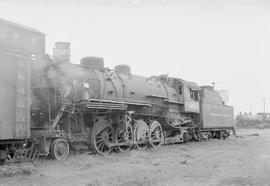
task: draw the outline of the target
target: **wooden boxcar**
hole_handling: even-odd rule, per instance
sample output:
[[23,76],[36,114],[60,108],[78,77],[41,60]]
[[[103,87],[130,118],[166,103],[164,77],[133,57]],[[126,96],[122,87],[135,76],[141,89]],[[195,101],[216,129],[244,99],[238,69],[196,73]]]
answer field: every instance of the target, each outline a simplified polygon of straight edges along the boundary
[[33,28],[32,28],[22,25],[15,23],[2,19],[0,19],[0,50],[8,51],[13,53],[25,55],[37,55],[44,54],[45,52],[45,34],[44,34]]
[[0,86],[1,84],[0,93],[0,162],[8,158],[6,157],[12,158],[17,150],[30,136],[30,105],[31,100],[30,96],[31,92],[31,64],[33,55],[38,56],[36,55],[44,54],[45,50],[45,35],[37,30],[24,26],[1,19],[0,20]]
[[2,52],[0,55],[0,82],[1,86],[0,93],[0,140],[16,140],[29,138],[30,134],[30,77],[30,65],[31,57],[30,59],[26,57]]

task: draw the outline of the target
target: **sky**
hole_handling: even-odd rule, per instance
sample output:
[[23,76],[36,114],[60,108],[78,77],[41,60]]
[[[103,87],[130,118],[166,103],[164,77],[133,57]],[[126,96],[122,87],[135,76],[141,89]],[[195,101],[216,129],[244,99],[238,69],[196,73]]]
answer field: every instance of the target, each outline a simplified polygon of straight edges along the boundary
[[106,66],[113,69],[115,65],[126,64],[131,66],[132,73],[147,76],[166,74],[170,76],[196,82],[200,85],[208,85],[215,81],[215,88],[219,90],[224,89],[229,91],[229,104],[235,108],[235,115],[240,111],[257,113],[263,111],[263,99],[266,98],[266,111],[270,113],[270,53],[270,0],[138,0],[32,0],[10,0],[6,1],[0,0],[0,18],[6,19],[15,22],[36,28],[46,34],[46,50],[51,56],[55,41],[71,42],[71,59],[73,63],[78,63],[83,56],[99,56],[104,58]]

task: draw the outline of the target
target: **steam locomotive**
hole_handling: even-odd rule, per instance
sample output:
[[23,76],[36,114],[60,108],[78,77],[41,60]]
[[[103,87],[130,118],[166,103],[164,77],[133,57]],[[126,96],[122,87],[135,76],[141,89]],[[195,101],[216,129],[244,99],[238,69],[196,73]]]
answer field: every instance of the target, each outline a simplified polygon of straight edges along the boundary
[[[13,84],[16,90],[13,96],[16,100],[0,100],[11,103],[13,109],[4,109],[10,112],[15,112],[15,119],[10,118],[0,123],[0,159],[17,156],[35,157],[36,155],[51,156],[60,161],[67,159],[71,149],[79,151],[88,150],[102,155],[106,155],[113,151],[125,152],[134,147],[144,149],[150,146],[157,147],[163,144],[178,143],[187,141],[214,138],[227,138],[234,129],[233,107],[225,105],[219,93],[210,86],[199,86],[195,83],[164,75],[145,77],[132,74],[129,65],[118,65],[113,70],[104,67],[104,59],[97,57],[84,57],[79,64],[73,64],[69,62],[69,56],[66,47],[69,43],[58,43],[55,50],[68,57],[65,58],[52,58],[45,54],[44,49],[39,51],[24,63],[23,72],[18,66],[18,59],[13,63],[17,65],[17,74]],[[44,44],[43,39],[44,35],[38,33],[39,38],[33,44],[41,43],[41,49]],[[1,57],[5,52],[1,51],[0,61],[4,66],[8,65],[6,60]],[[11,123],[15,124],[13,128],[5,128]],[[4,118],[3,108],[0,112]],[[8,88],[9,84],[4,87]]]

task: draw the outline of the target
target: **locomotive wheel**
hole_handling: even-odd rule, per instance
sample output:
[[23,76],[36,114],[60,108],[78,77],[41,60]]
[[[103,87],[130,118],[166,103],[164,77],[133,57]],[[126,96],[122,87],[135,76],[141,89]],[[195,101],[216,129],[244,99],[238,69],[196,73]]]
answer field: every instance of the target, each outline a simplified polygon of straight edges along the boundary
[[211,133],[209,131],[207,134],[207,140],[210,140],[212,137]]
[[132,146],[131,143],[132,141],[133,143],[133,132],[132,125],[130,123],[126,123],[126,125],[125,129],[119,129],[117,130],[116,141],[118,143],[124,143],[126,142],[131,144],[129,144],[117,147],[117,151],[118,150],[121,152],[125,152],[130,150]]
[[149,133],[149,128],[147,124],[142,120],[138,120],[138,122],[137,120],[135,124],[134,135],[134,140],[136,144],[137,148],[142,150],[147,148],[148,139]]
[[150,125],[150,136],[149,141],[152,147],[159,147],[164,141],[164,137],[162,127],[158,121],[153,121]]
[[4,164],[5,160],[6,159],[0,159],[0,166]]
[[221,139],[225,140],[226,138],[227,140],[227,133],[225,132],[221,132]]
[[97,153],[101,155],[106,155],[110,153],[112,149],[109,145],[113,143],[113,128],[111,124],[108,121],[104,120],[100,120],[94,124],[93,129],[91,135],[91,141],[93,148],[95,151]]
[[7,151],[1,150],[0,151],[0,166],[3,165],[7,158]]
[[67,159],[69,155],[69,146],[68,142],[64,139],[60,138],[54,140],[51,146],[51,152],[50,152],[53,158],[59,161],[63,161]]

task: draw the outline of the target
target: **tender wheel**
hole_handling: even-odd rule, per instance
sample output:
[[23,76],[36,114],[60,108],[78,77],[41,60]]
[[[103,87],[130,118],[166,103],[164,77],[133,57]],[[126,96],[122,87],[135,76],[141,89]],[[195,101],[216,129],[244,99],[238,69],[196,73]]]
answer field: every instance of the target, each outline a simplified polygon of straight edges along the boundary
[[63,161],[67,159],[69,155],[69,146],[68,142],[64,139],[60,138],[54,140],[51,146],[51,153],[52,157],[59,161]]
[[137,148],[142,150],[147,148],[148,139],[149,133],[149,128],[147,124],[142,120],[138,120],[138,122],[137,120],[135,124],[134,135],[134,140],[136,143]]
[[131,142],[133,142],[133,132],[132,125],[130,123],[126,123],[126,125],[125,129],[119,129],[117,130],[116,141],[118,143],[130,143],[126,145],[124,145],[117,147],[117,151],[118,150],[121,152],[125,152],[130,150],[132,146]]
[[101,155],[106,155],[110,153],[112,149],[110,146],[113,142],[113,130],[112,126],[108,121],[104,120],[100,120],[94,124],[91,136],[91,141],[93,148],[95,151],[97,153]]
[[221,139],[225,140],[225,139],[229,138],[228,137],[226,130],[225,132],[221,132]]
[[209,131],[207,134],[207,140],[210,140],[212,137],[211,133]]
[[159,147],[164,141],[164,137],[162,127],[158,121],[153,121],[150,125],[150,136],[149,141],[152,147]]

